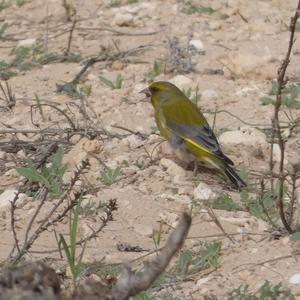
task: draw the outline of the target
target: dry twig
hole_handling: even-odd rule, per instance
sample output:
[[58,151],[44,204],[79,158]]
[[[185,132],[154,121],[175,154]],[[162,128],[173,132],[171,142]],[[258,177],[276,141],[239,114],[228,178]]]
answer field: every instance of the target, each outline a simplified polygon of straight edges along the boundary
[[116,284],[112,290],[113,299],[124,300],[141,292],[147,289],[154,281],[165,269],[169,263],[174,254],[180,249],[183,243],[188,232],[189,228],[191,224],[191,217],[186,213],[184,213],[181,219],[174,232],[170,236],[167,241],[166,246],[162,249],[160,254],[151,262],[149,266],[144,272],[137,275],[131,269],[130,265],[125,265],[123,271],[118,279]]
[[[285,228],[289,233],[293,232],[289,222],[287,221],[286,216],[284,209],[284,184],[286,179],[286,175],[284,171],[285,145],[286,142],[282,135],[281,129],[282,130],[279,119],[279,113],[281,108],[282,102],[282,92],[286,85],[288,81],[286,75],[286,71],[288,66],[290,62],[290,57],[293,45],[295,41],[294,36],[296,28],[296,24],[298,19],[300,15],[300,0],[299,0],[297,8],[295,14],[291,19],[290,26],[290,36],[288,48],[285,58],[282,63],[278,71],[277,80],[277,89],[276,98],[274,106],[274,115],[272,121],[273,133],[273,137],[276,137],[280,150],[279,175],[279,181],[277,198],[277,202],[279,209],[281,220]],[[272,173],[273,167],[273,143],[271,143],[270,158],[270,168]]]

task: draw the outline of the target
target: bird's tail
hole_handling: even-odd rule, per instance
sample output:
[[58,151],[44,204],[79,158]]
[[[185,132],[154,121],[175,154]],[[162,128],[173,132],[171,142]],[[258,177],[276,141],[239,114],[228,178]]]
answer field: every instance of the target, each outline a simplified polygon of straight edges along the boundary
[[224,168],[224,172],[225,174],[235,186],[238,190],[242,190],[240,189],[246,186],[246,184],[233,169],[232,167],[226,164],[225,164]]

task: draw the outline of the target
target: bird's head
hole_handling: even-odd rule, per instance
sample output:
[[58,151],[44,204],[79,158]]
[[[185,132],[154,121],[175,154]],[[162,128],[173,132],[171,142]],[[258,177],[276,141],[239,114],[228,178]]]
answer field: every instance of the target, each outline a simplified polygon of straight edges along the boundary
[[176,95],[182,95],[182,93],[176,86],[169,82],[163,81],[159,81],[153,83],[147,88],[141,91],[141,93],[144,93],[147,97],[151,97],[151,101],[154,107],[155,107],[163,102],[170,100]]

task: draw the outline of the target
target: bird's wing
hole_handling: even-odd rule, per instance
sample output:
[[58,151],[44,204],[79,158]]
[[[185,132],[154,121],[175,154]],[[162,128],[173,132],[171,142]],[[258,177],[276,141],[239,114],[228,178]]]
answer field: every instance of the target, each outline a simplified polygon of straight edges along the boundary
[[[200,112],[193,110],[193,112],[189,111],[182,110],[176,114],[168,110],[164,110],[164,115],[166,122],[167,127],[175,134],[179,136],[187,142],[192,144],[193,146],[198,147],[207,152],[212,153],[221,159],[228,164],[233,165],[233,163],[221,150],[217,139],[215,135],[204,117]],[[173,117],[181,114],[178,120],[176,116],[175,118]],[[184,125],[182,120],[185,120]]]

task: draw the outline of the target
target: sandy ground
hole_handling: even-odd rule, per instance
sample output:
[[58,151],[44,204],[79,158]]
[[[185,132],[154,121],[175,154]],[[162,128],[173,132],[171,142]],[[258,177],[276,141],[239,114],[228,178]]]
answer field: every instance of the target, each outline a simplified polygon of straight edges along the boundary
[[[270,80],[276,78],[276,71],[285,54],[289,36],[288,25],[297,1],[245,1],[241,0],[215,1],[192,1],[197,5],[208,6],[216,10],[210,14],[203,11],[187,14],[181,10],[188,7],[181,1],[111,1],[66,1],[78,12],[70,52],[81,54],[81,62],[60,62],[32,66],[25,70],[13,69],[18,73],[8,81],[16,97],[16,105],[10,109],[4,109],[5,104],[2,100],[0,131],[11,127],[15,129],[62,128],[70,127],[65,117],[50,107],[43,107],[44,119],[36,108],[31,117],[30,110],[37,96],[41,101],[58,107],[71,117],[74,124],[107,130],[113,136],[105,140],[73,137],[68,145],[60,140],[65,149],[65,160],[70,166],[66,180],[83,158],[90,158],[91,165],[83,180],[97,190],[87,195],[83,201],[104,202],[116,197],[119,208],[113,219],[97,238],[88,243],[84,258],[88,262],[105,258],[106,262],[113,263],[134,259],[144,254],[117,251],[117,244],[121,242],[139,246],[147,251],[155,249],[152,235],[161,220],[174,227],[182,211],[190,207],[196,186],[192,172],[185,170],[165,157],[169,150],[165,143],[156,146],[161,139],[153,129],[155,125],[151,103],[147,102],[139,92],[148,85],[154,61],[160,61],[164,67],[162,74],[156,76],[154,80],[172,80],[181,88],[191,88],[193,95],[197,88],[202,95],[199,105],[212,125],[214,120],[217,134],[226,131],[246,131],[254,125],[269,126],[273,107],[261,105],[259,99],[267,94],[270,88]],[[194,209],[193,224],[184,247],[197,253],[204,241],[223,240],[219,267],[208,274],[203,271],[179,282],[175,288],[165,287],[164,291],[171,293],[175,299],[205,299],[210,295],[224,300],[227,292],[244,284],[248,284],[253,292],[267,279],[275,284],[281,282],[295,293],[300,293],[300,286],[289,284],[289,278],[300,269],[296,258],[274,259],[293,254],[293,245],[287,237],[276,240],[271,238],[269,225],[245,212],[214,211],[225,231],[234,234],[233,242],[226,238],[215,224],[202,206]],[[68,21],[66,11],[59,0],[40,1],[28,0],[19,7],[14,0],[0,12],[0,20],[8,25],[1,38],[0,59],[10,62],[14,57],[13,49],[22,45],[37,47],[42,54],[62,53],[66,50],[72,21]],[[0,134],[0,187],[2,191],[17,188],[21,178],[15,170],[28,158],[37,159],[41,145],[37,144],[35,150],[24,148],[7,150],[6,146],[14,138],[26,141],[37,140],[37,135],[19,133],[15,135]],[[243,166],[250,171],[261,172],[268,169],[268,144],[255,139],[250,142],[237,144],[224,140],[223,149],[235,162],[237,168]],[[80,82],[80,87],[91,87],[91,92],[82,100],[73,98],[63,93],[56,93],[56,85],[71,81],[81,68],[85,59],[100,54],[109,57],[122,52],[128,54],[111,61],[107,59],[93,65]],[[13,244],[8,206],[2,207],[0,253],[1,260],[6,258]],[[39,202],[28,197],[17,211],[17,227],[21,242],[25,226]],[[198,176],[218,195],[225,191],[230,193],[233,199],[239,199],[239,193],[228,189],[220,178],[203,170]],[[113,185],[105,186],[100,179],[103,163],[112,168],[121,166],[121,175]],[[53,232],[47,231],[34,243],[33,250],[47,250],[58,248]],[[292,82],[299,83],[299,38],[295,43],[288,72]],[[96,226],[99,221],[96,217],[85,217],[81,222],[79,235],[84,236],[90,230],[88,226]],[[123,79],[122,89],[112,89],[99,80],[100,75],[114,81],[119,73]],[[61,266],[66,263],[56,253],[34,254],[29,259],[55,258],[55,265]],[[175,59],[169,44],[176,38],[183,53]],[[190,40],[202,40],[203,48],[186,50]],[[146,139],[114,127],[115,125],[143,133]],[[250,175],[249,189],[255,191],[259,179]],[[68,229],[65,223],[58,226],[57,231],[67,233]],[[130,56],[130,50],[141,46],[142,50]],[[163,241],[167,237],[170,227],[164,226]],[[50,200],[43,209],[44,215],[52,204]],[[80,106],[85,108],[88,119],[79,111]],[[292,110],[294,117],[299,116],[298,110]],[[153,151],[153,162],[148,156]],[[123,138],[112,137],[122,133]],[[259,150],[262,155],[253,155]],[[46,141],[52,142],[47,135]]]

